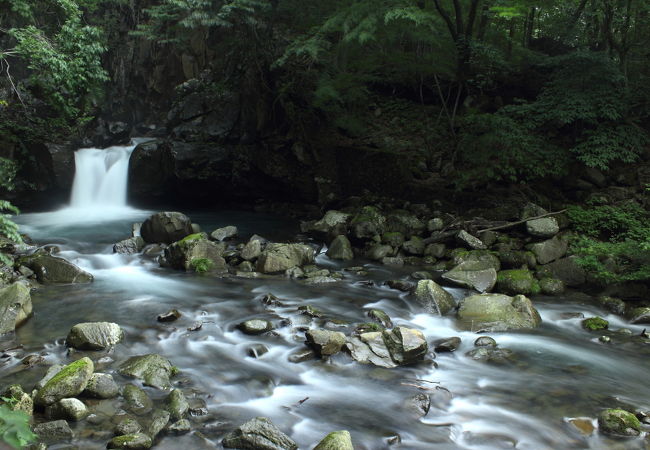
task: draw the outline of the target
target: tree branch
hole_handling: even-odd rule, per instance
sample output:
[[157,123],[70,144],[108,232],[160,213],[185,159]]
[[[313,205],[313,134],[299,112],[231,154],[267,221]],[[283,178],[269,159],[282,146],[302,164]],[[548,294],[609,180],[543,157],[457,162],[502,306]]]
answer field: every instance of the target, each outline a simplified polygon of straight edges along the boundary
[[488,231],[493,231],[512,227],[529,221],[548,217],[561,214],[567,211],[564,209],[559,211],[548,213],[542,215],[531,217],[518,221],[509,223],[504,225],[498,226],[493,227],[480,230],[476,233],[480,233]]
[[440,0],[434,0],[435,6],[438,12],[445,22],[455,43],[458,39],[458,34],[451,18],[447,11],[443,9],[440,4]]

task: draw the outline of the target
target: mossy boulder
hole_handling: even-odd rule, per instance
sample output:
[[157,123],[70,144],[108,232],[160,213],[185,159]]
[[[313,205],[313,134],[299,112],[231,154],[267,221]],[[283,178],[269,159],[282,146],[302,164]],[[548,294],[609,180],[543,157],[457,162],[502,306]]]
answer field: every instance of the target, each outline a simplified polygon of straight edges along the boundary
[[444,315],[451,311],[456,306],[452,295],[446,291],[439,285],[432,280],[419,280],[413,294],[418,303],[422,305],[428,312],[440,315]]
[[537,281],[530,271],[522,269],[502,270],[497,275],[497,280],[496,289],[500,292],[509,295],[518,295],[516,294],[530,295],[536,291],[539,292],[539,286]]
[[137,415],[144,415],[150,413],[153,407],[153,402],[144,390],[137,386],[132,384],[126,384],[122,391],[122,396],[126,404],[126,409]]
[[173,243],[164,250],[164,259],[169,266],[178,270],[196,270],[196,261],[201,260],[207,260],[206,270],[213,272],[224,272],[228,269],[223,254],[226,244],[210,241],[205,233],[196,233],[187,236],[181,240]]
[[382,235],[381,239],[381,243],[391,246],[396,248],[401,246],[405,241],[405,236],[400,232],[387,232]]
[[45,284],[62,284],[85,283],[93,281],[93,276],[65,259],[45,254],[37,254],[20,259],[20,263],[32,270],[35,274],[39,282]]
[[619,436],[638,436],[641,432],[641,424],[635,415],[627,411],[620,409],[608,409],[601,412],[598,417],[599,430],[605,434]]
[[371,206],[365,206],[353,217],[350,223],[351,232],[353,237],[360,240],[373,239],[375,236],[383,234],[386,230],[386,217],[380,212],[378,208]]
[[187,216],[179,212],[160,212],[154,214],[143,222],[140,232],[143,239],[148,243],[163,243],[170,244],[180,240],[193,233],[192,222]]
[[124,332],[118,324],[106,322],[92,322],[76,324],[71,329],[66,339],[66,345],[80,350],[103,350],[113,346],[120,342],[124,336]]
[[479,292],[489,292],[494,286],[497,279],[497,271],[487,263],[475,261],[467,261],[456,266],[452,269],[442,275],[443,279],[449,281],[462,287],[475,290]]
[[352,443],[351,436],[349,432],[345,430],[339,431],[331,432],[316,445],[313,450],[354,450]]
[[635,308],[631,308],[627,311],[626,315],[629,320],[631,324],[650,324],[650,307],[637,307]]
[[581,322],[582,327],[590,331],[598,331],[608,329],[609,324],[607,320],[599,317],[593,317],[585,319]]
[[173,389],[170,393],[166,400],[166,408],[170,415],[171,420],[176,421],[180,420],[186,417],[188,413],[190,406],[185,396],[182,391],[178,389]]
[[265,273],[276,273],[283,272],[291,268],[313,263],[315,259],[315,252],[313,248],[304,244],[294,244],[272,243],[267,245],[265,249],[261,254],[258,259],[256,268],[258,272]]
[[551,239],[541,242],[532,244],[527,248],[534,254],[536,259],[539,264],[546,264],[558,260],[566,255],[568,247],[568,238],[561,236],[556,236]]
[[223,447],[228,448],[244,449],[267,450],[297,450],[298,446],[294,441],[275,426],[268,418],[262,417],[257,417],[239,426],[225,437],[222,442]]
[[424,232],[426,228],[426,224],[419,219],[414,215],[404,210],[393,210],[386,217],[386,228],[388,232],[397,232],[409,238],[419,235]]
[[24,391],[20,385],[14,384],[16,385],[11,385],[2,393],[2,397],[9,399],[12,399],[10,403],[3,403],[6,405],[13,411],[21,411],[30,416],[33,414],[34,404],[32,397]]
[[343,333],[329,330],[312,329],[307,331],[305,335],[307,340],[307,344],[317,352],[321,356],[330,356],[338,353],[346,342],[346,338]]
[[53,404],[62,399],[75,397],[83,392],[87,385],[94,371],[94,366],[92,361],[88,358],[84,357],[64,367],[49,380],[45,384],[37,393],[34,399],[35,404],[41,406],[48,406]]
[[512,297],[500,294],[481,294],[468,297],[460,302],[457,317],[462,328],[476,332],[504,331],[508,330],[534,328],[541,324],[541,317],[528,298],[522,295]]
[[616,314],[623,315],[626,309],[626,304],[622,299],[609,296],[600,296],[597,300],[600,305],[604,308]]
[[115,437],[108,442],[107,447],[109,449],[140,450],[146,450],[152,447],[153,443],[152,438],[143,433],[138,433],[134,434],[124,435]]
[[6,333],[13,332],[16,328],[22,324],[31,316],[33,308],[30,293],[30,289],[23,283],[17,282],[0,289],[0,335]]
[[457,249],[452,251],[451,258],[452,256],[452,263],[455,267],[460,264],[468,262],[477,263],[487,268],[493,267],[498,272],[501,268],[501,262],[496,254],[488,250],[473,250]]
[[546,277],[539,280],[539,285],[540,289],[543,294],[551,296],[555,296],[563,294],[565,290],[565,286],[562,280]]
[[174,373],[174,369],[170,362],[165,358],[156,354],[150,354],[146,355],[136,356],[130,358],[119,366],[118,372],[124,376],[136,378],[142,380],[145,385],[160,389],[166,389],[170,388],[170,377]]
[[354,257],[354,255],[351,244],[348,238],[343,235],[339,235],[331,242],[326,254],[330,259],[341,260],[352,260]]
[[535,255],[529,251],[505,249],[506,250],[500,250],[497,254],[503,269],[516,269],[524,267],[533,268],[537,265],[537,261]]
[[424,255],[425,244],[422,238],[415,236],[410,239],[411,240],[405,241],[402,245],[402,249],[408,254],[413,255],[420,256]]

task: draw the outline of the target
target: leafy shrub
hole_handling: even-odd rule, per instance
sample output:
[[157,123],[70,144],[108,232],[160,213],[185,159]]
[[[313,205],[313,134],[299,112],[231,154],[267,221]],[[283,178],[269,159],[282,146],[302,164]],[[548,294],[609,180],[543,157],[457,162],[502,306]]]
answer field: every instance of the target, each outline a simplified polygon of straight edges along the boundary
[[29,424],[30,417],[22,411],[13,411],[6,405],[0,405],[0,436],[3,442],[17,449],[22,448],[36,440],[36,435],[31,430]]
[[211,270],[214,266],[214,262],[207,258],[193,258],[190,263],[191,266],[196,273],[205,273]]

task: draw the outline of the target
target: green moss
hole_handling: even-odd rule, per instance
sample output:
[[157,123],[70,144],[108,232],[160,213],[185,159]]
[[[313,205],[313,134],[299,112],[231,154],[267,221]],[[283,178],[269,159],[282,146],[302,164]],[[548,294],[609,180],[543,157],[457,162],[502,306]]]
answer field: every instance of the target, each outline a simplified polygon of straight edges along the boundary
[[541,287],[540,283],[536,280],[534,280],[531,289],[531,295],[539,295],[541,292]]
[[369,322],[365,323],[358,324],[355,330],[357,333],[376,332],[380,332],[384,330],[384,327],[377,323],[372,322]]
[[173,376],[175,376],[179,374],[180,372],[180,368],[177,366],[172,366],[170,371],[170,375]]
[[497,274],[497,280],[502,282],[507,280],[520,281],[524,280],[528,280],[532,278],[532,274],[528,270],[522,269],[515,269],[511,270],[507,270],[501,271]]
[[214,267],[214,263],[211,259],[205,258],[193,258],[190,263],[190,265],[196,273],[205,273],[209,271]]
[[586,319],[582,321],[582,326],[586,329],[591,331],[595,331],[608,329],[608,321],[599,317],[592,317]]
[[306,306],[301,306],[297,309],[303,314],[312,317],[316,318],[323,317],[323,312],[309,305],[304,305]]
[[598,420],[599,426],[603,432],[609,434],[631,436],[635,436],[641,433],[641,423],[635,415],[627,411],[620,409],[609,409],[602,412],[599,416]]
[[179,244],[185,244],[189,243],[193,241],[200,240],[205,238],[205,234],[203,233],[194,233],[196,234],[191,234],[185,237],[179,241],[178,240]]
[[90,363],[93,364],[89,359],[85,357],[74,362],[66,366],[61,370],[51,379],[47,383],[47,385],[51,385],[56,383],[81,370]]

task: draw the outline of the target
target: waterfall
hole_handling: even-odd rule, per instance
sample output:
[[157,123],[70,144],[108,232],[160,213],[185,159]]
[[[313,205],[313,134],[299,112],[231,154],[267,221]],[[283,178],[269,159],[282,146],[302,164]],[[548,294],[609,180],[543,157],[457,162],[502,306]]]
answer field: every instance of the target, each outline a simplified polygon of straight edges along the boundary
[[126,208],[128,170],[129,158],[138,143],[134,141],[129,146],[115,146],[104,149],[90,148],[79,149],[75,153],[75,174],[71,198],[71,208],[93,210],[122,208]]

